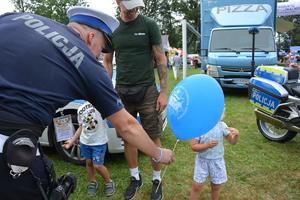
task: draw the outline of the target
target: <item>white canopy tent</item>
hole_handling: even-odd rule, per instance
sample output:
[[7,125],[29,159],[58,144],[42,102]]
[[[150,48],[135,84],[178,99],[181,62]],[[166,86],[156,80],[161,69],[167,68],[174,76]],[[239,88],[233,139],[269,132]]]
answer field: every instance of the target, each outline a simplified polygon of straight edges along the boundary
[[300,0],[291,0],[288,2],[282,2],[277,4],[277,15],[278,17],[281,16],[299,15],[300,15]]
[[300,0],[290,0],[289,2],[285,2],[277,3],[277,13],[276,26],[276,30],[279,34],[279,38],[281,33],[287,32],[295,28],[294,23],[283,19],[283,18],[281,17],[286,16],[300,15]]

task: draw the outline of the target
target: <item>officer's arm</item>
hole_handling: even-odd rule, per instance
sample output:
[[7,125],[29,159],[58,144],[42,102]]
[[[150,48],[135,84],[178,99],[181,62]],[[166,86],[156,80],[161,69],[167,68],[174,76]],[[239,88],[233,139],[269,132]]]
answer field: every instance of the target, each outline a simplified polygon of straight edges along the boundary
[[103,63],[104,67],[108,73],[109,77],[112,78],[113,66],[113,53],[105,53],[103,59]]
[[160,162],[165,164],[169,164],[174,161],[174,157],[172,151],[168,149],[162,149],[158,148],[150,138],[142,127],[137,121],[134,117],[132,117],[123,107],[123,109],[113,114],[106,118],[113,124],[113,125],[122,138],[132,145],[134,146],[143,152],[147,155],[158,160],[160,160]]

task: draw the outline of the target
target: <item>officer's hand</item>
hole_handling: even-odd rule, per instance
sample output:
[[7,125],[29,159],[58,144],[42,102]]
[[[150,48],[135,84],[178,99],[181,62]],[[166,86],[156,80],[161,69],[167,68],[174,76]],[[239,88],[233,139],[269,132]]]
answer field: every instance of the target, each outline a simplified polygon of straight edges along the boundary
[[169,165],[170,164],[175,161],[175,157],[173,151],[169,149],[162,149],[163,151],[163,155],[161,160],[160,163]]

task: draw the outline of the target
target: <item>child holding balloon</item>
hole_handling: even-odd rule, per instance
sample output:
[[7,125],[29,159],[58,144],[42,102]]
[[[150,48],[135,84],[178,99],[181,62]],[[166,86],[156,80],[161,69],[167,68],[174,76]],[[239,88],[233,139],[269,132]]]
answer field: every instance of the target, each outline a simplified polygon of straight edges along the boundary
[[224,156],[224,149],[223,138],[226,138],[230,144],[236,144],[239,136],[239,131],[234,128],[228,128],[226,124],[220,121],[214,128],[204,135],[191,140],[191,147],[193,151],[198,152],[195,159],[194,178],[191,189],[190,200],[194,200],[198,199],[203,187],[207,177],[210,175],[212,192],[211,193],[211,199],[215,200],[219,199],[222,184],[224,184],[227,180],[227,176],[225,163]]

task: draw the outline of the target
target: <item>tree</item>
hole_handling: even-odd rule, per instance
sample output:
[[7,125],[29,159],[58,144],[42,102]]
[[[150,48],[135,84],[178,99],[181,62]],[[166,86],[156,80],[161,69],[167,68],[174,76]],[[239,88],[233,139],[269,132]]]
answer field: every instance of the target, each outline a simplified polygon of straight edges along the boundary
[[[182,35],[181,29],[181,25],[180,20],[177,19],[181,17],[185,19],[192,25],[193,25],[196,30],[199,30],[200,11],[199,6],[200,1],[196,0],[171,0],[167,1],[163,0],[144,0],[145,6],[142,13],[156,20],[159,25],[161,29],[162,34],[166,34],[169,35],[169,41],[171,46],[176,47],[181,47],[182,45],[181,35]],[[196,44],[197,38],[192,34],[188,34],[188,52],[196,52],[197,48],[195,44]]]
[[[295,15],[293,16],[286,16],[282,17],[283,19],[294,23],[295,29],[291,30],[284,34],[282,34],[282,36],[284,39],[282,46],[287,49],[290,47],[288,46],[300,46],[300,15]],[[277,0],[277,2],[286,2],[289,0]]]
[[171,32],[173,27],[174,20],[171,14],[172,14],[171,6],[171,2],[169,1],[159,0],[161,1],[148,0],[144,0],[145,6],[144,10],[143,8],[143,13],[149,17],[155,19],[158,24],[159,25],[162,32],[162,34],[167,34]]
[[[185,19],[190,24],[198,31],[200,31],[200,1],[196,0],[172,0],[171,3],[172,15],[173,13],[174,18],[179,19]],[[180,20],[178,21],[177,19],[175,30],[172,30],[172,33],[176,33],[170,35],[170,43],[175,44],[177,48],[178,47],[182,46],[182,39],[178,40],[178,38],[182,38],[182,33]],[[196,53],[200,45],[196,46],[198,39],[195,35],[189,32],[188,32],[187,36],[188,52],[195,53]]]
[[295,29],[292,30],[287,32],[287,34],[289,37],[290,41],[290,45],[293,46],[300,46],[300,33],[299,35],[300,31],[300,15],[297,15],[293,16],[288,16],[282,17],[286,20],[294,23]]
[[68,20],[66,12],[69,7],[73,6],[86,5],[86,4],[85,0],[11,0],[15,7],[16,11],[23,12],[29,12],[47,17],[59,22],[66,24],[68,23]]

